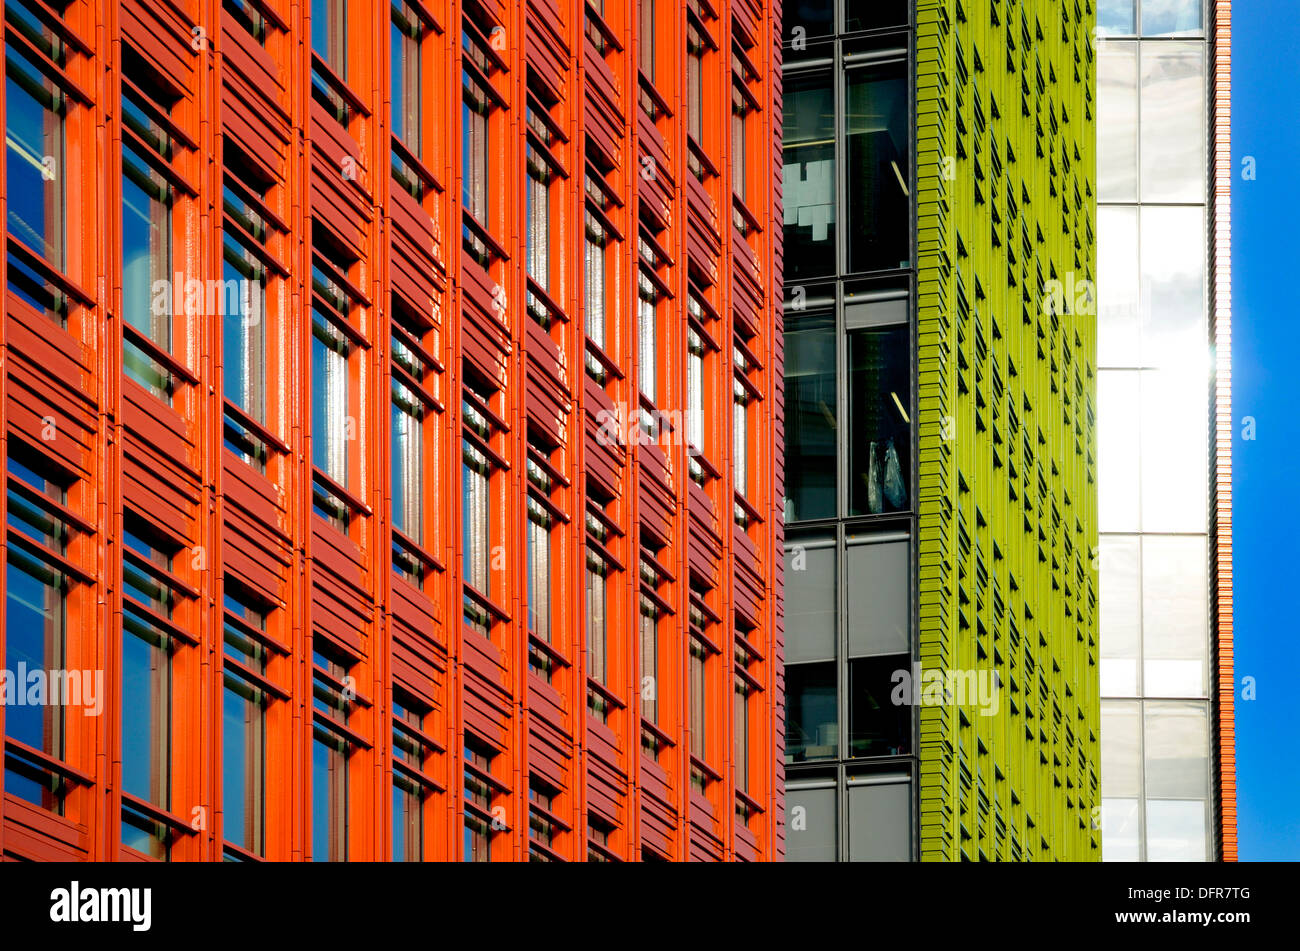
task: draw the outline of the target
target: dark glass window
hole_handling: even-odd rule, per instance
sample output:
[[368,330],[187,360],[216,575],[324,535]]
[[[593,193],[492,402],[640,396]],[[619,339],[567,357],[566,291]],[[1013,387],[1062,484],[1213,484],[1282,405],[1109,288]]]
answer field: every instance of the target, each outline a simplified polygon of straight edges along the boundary
[[797,75],[786,80],[784,95],[784,191],[784,226],[785,282],[790,283],[833,273],[836,267],[835,117],[830,73],[819,73],[811,76]]
[[901,26],[906,25],[908,21],[908,0],[845,0],[845,32]]
[[855,68],[847,71],[846,138],[848,233],[848,269],[853,272],[901,268],[910,264],[910,177],[908,84],[905,60],[894,63]]
[[834,517],[837,509],[836,491],[837,417],[836,331],[833,312],[788,311],[785,315],[786,459],[786,522]]
[[911,724],[911,705],[895,704],[891,697],[897,684],[896,671],[910,670],[910,655],[903,654],[849,659],[849,756],[866,757],[905,754],[910,748]]
[[835,665],[834,661],[786,665],[785,671],[786,693],[786,760],[790,762],[835,758],[838,747],[838,724]]
[[848,333],[849,441],[850,510],[852,515],[877,514],[910,509],[909,483],[911,439],[910,435],[909,338],[907,325],[850,329]]

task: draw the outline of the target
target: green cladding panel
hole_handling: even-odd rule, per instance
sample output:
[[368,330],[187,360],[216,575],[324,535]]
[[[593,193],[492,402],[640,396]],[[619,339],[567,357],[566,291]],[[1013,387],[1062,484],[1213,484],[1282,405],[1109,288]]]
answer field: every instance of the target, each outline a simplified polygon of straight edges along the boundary
[[920,705],[920,853],[924,860],[1100,860],[1099,740],[1095,392],[1095,74],[1092,2],[1082,0],[916,0],[919,491],[919,651],[923,670],[998,672],[997,712],[969,703]]

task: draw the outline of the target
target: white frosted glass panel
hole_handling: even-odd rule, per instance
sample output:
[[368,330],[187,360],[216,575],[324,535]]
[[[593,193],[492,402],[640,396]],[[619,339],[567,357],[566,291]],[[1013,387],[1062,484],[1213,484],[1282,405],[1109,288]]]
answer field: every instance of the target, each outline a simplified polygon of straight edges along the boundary
[[1098,154],[1097,159],[1099,201],[1135,201],[1138,195],[1138,47],[1136,42],[1111,42],[1100,44],[1098,59]]
[[1208,383],[1202,368],[1191,368],[1187,371],[1146,371],[1142,373],[1141,394],[1141,527],[1144,532],[1205,532],[1207,528],[1207,445]]
[[1205,537],[1173,537],[1147,536],[1142,539],[1142,626],[1144,673],[1143,691],[1146,696],[1200,697],[1205,695],[1208,642],[1208,549]]
[[1135,536],[1105,536],[1100,538],[1100,610],[1101,696],[1134,696],[1137,692],[1137,677],[1142,611],[1139,580],[1139,538]]
[[1163,42],[1142,44],[1140,71],[1141,101],[1140,122],[1141,196],[1143,202],[1205,202],[1205,106],[1204,43]]
[[1200,701],[1147,701],[1144,706],[1145,722],[1144,730],[1145,792],[1148,799],[1204,799],[1208,794],[1208,734],[1207,703]]
[[1098,379],[1099,522],[1101,532],[1131,532],[1139,530],[1139,391],[1140,374],[1136,372],[1111,370],[1099,372]]
[[1206,803],[1201,800],[1146,800],[1147,861],[1195,862],[1208,861]]
[[1101,701],[1101,779],[1103,796],[1113,798],[1138,798],[1141,786],[1141,756],[1140,747],[1141,717],[1139,703],[1135,701]]
[[1103,861],[1121,861],[1134,862],[1140,859],[1139,844],[1140,832],[1138,799],[1118,799],[1102,798],[1102,839]]
[[1136,368],[1142,366],[1140,343],[1139,216],[1137,206],[1099,206],[1098,211],[1098,230],[1097,249],[1099,257],[1098,304],[1098,365],[1102,367],[1123,367]]
[[1141,211],[1141,345],[1143,366],[1181,368],[1206,364],[1208,349],[1205,313],[1205,211],[1199,207],[1143,207]]

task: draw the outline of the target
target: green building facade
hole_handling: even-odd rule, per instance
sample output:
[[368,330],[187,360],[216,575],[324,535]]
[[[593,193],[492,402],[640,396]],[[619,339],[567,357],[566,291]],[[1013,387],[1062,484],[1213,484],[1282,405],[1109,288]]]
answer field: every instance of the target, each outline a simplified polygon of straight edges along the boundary
[[815,0],[786,10],[785,122],[786,768],[789,860],[1096,860],[1100,858],[1097,578],[1094,13],[1084,0],[924,0],[887,2]]

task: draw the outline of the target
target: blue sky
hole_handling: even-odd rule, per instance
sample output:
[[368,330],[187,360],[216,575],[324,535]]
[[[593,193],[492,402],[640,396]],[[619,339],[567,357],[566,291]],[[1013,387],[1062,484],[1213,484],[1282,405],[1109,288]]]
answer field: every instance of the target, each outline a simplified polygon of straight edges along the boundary
[[[1237,724],[1240,844],[1242,860],[1300,860],[1300,692],[1295,681],[1300,672],[1300,478],[1300,324],[1292,283],[1300,280],[1300,229],[1296,217],[1300,202],[1300,20],[1294,0],[1247,0],[1234,4],[1233,151],[1236,162],[1233,202],[1234,330],[1236,672],[1238,684]],[[1242,701],[1240,683],[1246,675],[1256,678],[1257,699]],[[1255,441],[1243,440],[1242,418],[1253,415],[1257,428]],[[1256,180],[1243,180],[1243,158],[1256,160]]]

